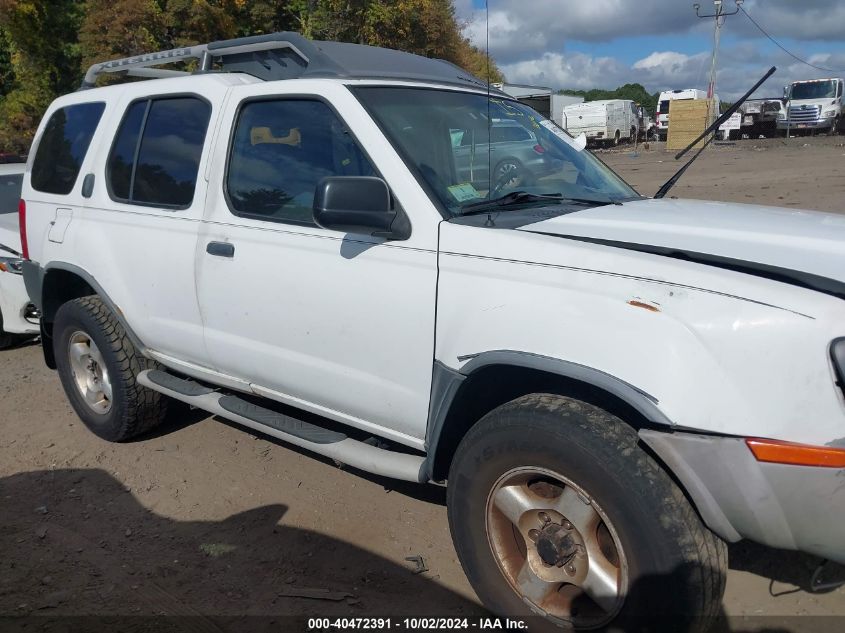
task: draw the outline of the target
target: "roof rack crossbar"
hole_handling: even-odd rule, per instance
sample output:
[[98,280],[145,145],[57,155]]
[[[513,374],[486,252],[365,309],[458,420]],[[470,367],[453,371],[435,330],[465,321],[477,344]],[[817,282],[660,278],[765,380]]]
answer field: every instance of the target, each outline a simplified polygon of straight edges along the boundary
[[284,40],[264,41],[256,41],[252,38],[242,38],[238,39],[167,50],[93,64],[86,73],[80,89],[93,88],[99,76],[104,74],[123,73],[132,76],[151,78],[162,78],[189,75],[190,73],[183,71],[176,71],[150,67],[179,63],[191,59],[200,60],[199,69],[203,71],[211,70],[214,59],[230,56],[284,49],[290,49],[308,65],[310,59],[292,43]]
[[97,63],[88,69],[80,89],[93,88],[101,75],[118,73],[142,77],[177,77],[186,74],[184,70],[166,70],[163,66],[198,59],[198,72],[217,70],[216,63],[223,72],[243,73],[264,81],[272,81],[301,78],[377,79],[406,79],[486,89],[492,89],[487,83],[449,62],[423,57],[400,51],[349,43],[310,40],[295,32],[279,32],[201,44]]

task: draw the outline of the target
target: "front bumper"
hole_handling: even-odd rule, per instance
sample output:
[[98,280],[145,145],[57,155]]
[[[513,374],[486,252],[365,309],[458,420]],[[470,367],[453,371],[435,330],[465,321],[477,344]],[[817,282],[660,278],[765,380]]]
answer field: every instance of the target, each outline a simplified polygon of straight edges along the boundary
[[0,314],[2,314],[2,328],[6,333],[21,334],[37,334],[39,330],[38,320],[30,321],[24,317],[33,310],[32,309],[22,276],[6,272],[0,272]]
[[639,436],[673,472],[686,489],[708,527],[724,539],[733,542],[744,538],[775,548],[804,551],[845,565],[845,469],[798,466],[758,462],[742,438],[713,437],[683,433],[663,433],[644,429]]
[[835,118],[825,118],[814,121],[793,121],[789,123],[785,120],[778,120],[777,127],[780,130],[785,130],[820,129],[829,129],[832,125]]

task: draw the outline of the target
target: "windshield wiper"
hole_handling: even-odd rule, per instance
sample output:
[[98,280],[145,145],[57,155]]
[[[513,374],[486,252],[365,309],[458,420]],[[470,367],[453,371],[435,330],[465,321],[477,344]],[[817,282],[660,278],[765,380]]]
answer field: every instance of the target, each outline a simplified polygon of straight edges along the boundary
[[467,216],[485,213],[492,210],[502,210],[508,207],[523,205],[527,203],[550,201],[556,203],[569,202],[600,205],[613,204],[622,205],[608,198],[574,198],[564,197],[561,193],[547,194],[534,194],[523,191],[515,191],[498,198],[476,202],[464,206],[461,210],[461,216]]
[[17,251],[3,244],[0,244],[0,251],[4,251],[9,253],[17,257],[22,257],[21,253],[17,252]]
[[[697,138],[684,149],[676,154],[675,159],[679,160],[699,142],[715,131],[737,111],[740,107],[770,76],[776,72],[776,67],[772,67],[752,88],[719,117]],[[659,199],[664,198],[689,168],[715,138],[715,134],[710,138],[704,144],[680,170],[679,170],[665,183],[660,188],[654,196],[655,199]]]

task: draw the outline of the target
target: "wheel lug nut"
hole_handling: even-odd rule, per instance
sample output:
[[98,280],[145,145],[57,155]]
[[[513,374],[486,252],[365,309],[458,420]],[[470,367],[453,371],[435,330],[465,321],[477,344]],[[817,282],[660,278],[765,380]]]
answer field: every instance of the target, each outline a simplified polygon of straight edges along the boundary
[[576,569],[574,565],[570,564],[566,565],[565,570],[569,575],[573,575],[576,573]]
[[540,532],[536,529],[532,529],[528,531],[528,535],[531,540],[536,543],[540,536]]
[[565,529],[567,530],[571,530],[574,528],[573,527],[572,523],[566,520],[562,522],[562,524]]
[[545,512],[539,512],[538,517],[542,523],[546,524],[551,523],[551,519],[547,513]]

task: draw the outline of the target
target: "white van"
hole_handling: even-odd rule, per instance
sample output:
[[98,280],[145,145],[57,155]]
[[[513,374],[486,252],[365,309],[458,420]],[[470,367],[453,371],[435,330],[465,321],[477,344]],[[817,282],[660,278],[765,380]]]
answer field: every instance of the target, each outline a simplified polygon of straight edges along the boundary
[[707,91],[696,89],[684,89],[680,90],[665,91],[660,94],[658,104],[658,109],[656,115],[656,123],[658,134],[661,140],[665,140],[668,134],[670,102],[674,100],[684,100],[707,99]]
[[562,120],[562,126],[573,136],[585,134],[589,142],[617,145],[623,140],[633,142],[637,137],[639,130],[639,119],[636,104],[630,100],[616,99],[612,100],[594,101],[568,106],[563,109]]

